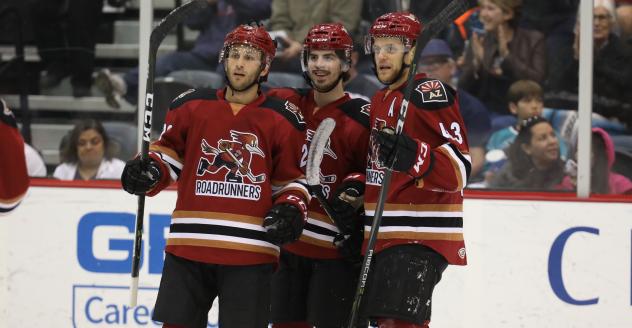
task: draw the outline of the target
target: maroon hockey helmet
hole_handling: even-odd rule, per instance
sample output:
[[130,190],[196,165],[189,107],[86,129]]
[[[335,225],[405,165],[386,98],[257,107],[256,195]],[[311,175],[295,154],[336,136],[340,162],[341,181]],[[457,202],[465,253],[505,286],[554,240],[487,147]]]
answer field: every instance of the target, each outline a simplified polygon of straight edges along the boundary
[[369,34],[365,41],[365,52],[369,55],[372,51],[373,39],[377,37],[399,37],[407,48],[412,48],[417,37],[424,27],[414,14],[402,12],[394,12],[385,14],[377,18],[369,30]]
[[343,25],[339,23],[327,23],[323,24],[319,24],[315,25],[309,30],[304,42],[304,49],[323,50],[347,50],[351,51],[353,48],[353,41],[349,34]]
[[224,42],[222,51],[219,59],[221,64],[228,50],[232,45],[239,44],[243,44],[251,46],[263,52],[265,61],[265,65],[269,66],[275,56],[276,46],[268,33],[263,26],[241,25],[226,35]]

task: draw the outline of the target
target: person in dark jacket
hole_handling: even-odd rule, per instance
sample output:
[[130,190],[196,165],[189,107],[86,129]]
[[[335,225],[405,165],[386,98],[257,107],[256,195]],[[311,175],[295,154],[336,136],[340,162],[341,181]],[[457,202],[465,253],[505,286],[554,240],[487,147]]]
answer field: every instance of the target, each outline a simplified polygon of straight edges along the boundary
[[[206,8],[185,19],[185,25],[192,29],[201,31],[191,51],[175,51],[157,59],[155,77],[165,76],[174,71],[187,69],[194,70],[215,71],[218,63],[219,53],[222,48],[225,35],[237,25],[265,19],[270,16],[271,0],[207,0],[209,4]],[[138,88],[138,68],[134,68],[121,76],[113,74],[107,69],[100,70],[95,81],[97,87],[106,95],[106,102],[112,107],[119,109],[121,96],[132,105],[136,103]]]
[[519,123],[522,127],[516,139],[507,152],[507,162],[491,180],[490,188],[498,188],[524,190],[543,190],[558,189],[565,175],[564,163],[560,158],[559,141],[552,126],[544,117],[534,116]]
[[[594,41],[593,96],[593,111],[609,119],[616,119],[632,128],[632,97],[629,91],[629,87],[632,80],[632,67],[630,63],[632,55],[629,49],[614,32],[616,28],[614,5],[612,0],[595,0],[593,13],[594,19],[593,37]],[[579,23],[577,23],[575,30],[576,35],[574,45],[574,58],[568,60],[564,70],[550,85],[555,98],[557,107],[576,109],[577,105],[579,62]]]
[[522,79],[529,79],[540,83],[544,79],[546,66],[546,54],[544,38],[542,34],[536,31],[530,31],[518,27],[521,5],[521,0],[480,0],[480,19],[484,27],[484,34],[473,33],[469,46],[466,51],[465,60],[459,82],[459,87],[469,92],[483,102],[490,111],[492,118],[492,127],[501,128],[512,123],[505,124],[502,120],[507,119],[512,121],[507,108],[505,96],[510,85],[515,81]]

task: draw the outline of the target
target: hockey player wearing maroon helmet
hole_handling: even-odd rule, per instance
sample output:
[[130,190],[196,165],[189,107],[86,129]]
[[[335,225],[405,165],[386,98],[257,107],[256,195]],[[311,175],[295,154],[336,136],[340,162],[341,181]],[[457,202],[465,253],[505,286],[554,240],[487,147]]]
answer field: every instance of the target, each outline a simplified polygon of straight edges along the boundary
[[26,194],[29,184],[29,180],[24,150],[24,142],[17,128],[17,124],[14,116],[12,112],[7,106],[4,100],[0,99],[0,156],[2,159],[0,162],[0,215],[6,214],[15,209],[20,203]]
[[394,169],[385,204],[376,246],[373,267],[367,283],[364,316],[376,320],[381,328],[406,327],[429,327],[432,292],[448,264],[466,265],[466,257],[462,229],[463,199],[462,192],[470,172],[470,162],[467,139],[455,92],[450,86],[421,74],[415,75],[403,131],[398,135],[394,133],[412,60],[416,49],[415,41],[423,26],[414,15],[407,13],[388,13],[376,19],[366,40],[366,48],[372,55],[378,80],[389,86],[373,95],[371,102],[371,147],[366,173],[365,209],[366,213],[365,238],[369,235],[386,167]]
[[[308,145],[314,132],[326,117],[336,120],[336,127],[330,137],[321,165],[321,182],[330,202],[346,231],[340,231],[327,215],[315,198],[308,204],[308,220],[302,235],[298,241],[283,246],[279,269],[273,276],[271,318],[274,328],[290,327],[294,328],[305,327],[333,328],[346,326],[359,273],[358,263],[362,240],[361,197],[364,192],[364,175],[369,136],[369,103],[360,99],[352,99],[343,91],[343,81],[347,79],[353,42],[342,24],[319,24],[312,27],[305,38],[301,59],[304,76],[312,88],[303,91],[287,88],[273,89],[267,94],[293,101],[300,109],[307,123],[307,139]],[[334,245],[334,239],[341,233],[352,237]],[[307,146],[303,154],[307,156]]]
[[221,59],[225,68],[227,87],[221,90],[201,89],[187,91],[174,100],[166,117],[163,133],[150,147],[150,160],[144,162],[137,158],[127,163],[121,179],[124,189],[130,193],[154,195],[177,180],[177,200],[166,245],[166,256],[153,319],[164,323],[164,327],[207,327],[207,314],[215,297],[219,299],[219,326],[228,328],[267,327],[269,322],[270,280],[279,256],[279,245],[293,241],[300,236],[307,214],[308,193],[302,182],[304,175],[299,165],[305,137],[305,123],[293,104],[266,97],[259,92],[259,84],[267,75],[275,50],[275,45],[263,27],[241,25],[226,36]]

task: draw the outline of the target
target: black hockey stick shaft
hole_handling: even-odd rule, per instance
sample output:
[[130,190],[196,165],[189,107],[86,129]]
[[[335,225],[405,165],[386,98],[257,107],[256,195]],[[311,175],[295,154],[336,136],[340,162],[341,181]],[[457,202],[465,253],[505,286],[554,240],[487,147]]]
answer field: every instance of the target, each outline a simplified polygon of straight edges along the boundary
[[[417,62],[423,49],[430,40],[437,35],[440,31],[466,11],[469,7],[468,0],[453,0],[436,16],[425,26],[423,31],[416,39],[416,48],[408,74],[402,100],[401,106],[398,115],[397,124],[395,133],[400,134],[403,130],[408,107],[408,103],[413,89],[413,81],[416,74]],[[355,328],[360,307],[365,290],[370,268],[372,262],[385,203],[390,185],[392,174],[392,168],[387,168],[384,173],[384,176],[377,203],[367,245],[354,300],[352,307],[349,324],[348,328]]]
[[[206,6],[207,0],[194,0],[174,9],[166,16],[158,24],[151,32],[149,44],[148,73],[146,87],[145,105],[144,112],[143,137],[140,156],[144,161],[149,158],[149,148],[152,119],[153,101],[153,93],[156,58],[157,51],[161,43],[169,32],[187,16],[193,12]],[[143,228],[144,222],[145,196],[139,194],[137,212],[135,226],[135,232],[131,272],[132,281],[130,291],[130,305],[135,306],[137,302],[138,282],[140,263]]]

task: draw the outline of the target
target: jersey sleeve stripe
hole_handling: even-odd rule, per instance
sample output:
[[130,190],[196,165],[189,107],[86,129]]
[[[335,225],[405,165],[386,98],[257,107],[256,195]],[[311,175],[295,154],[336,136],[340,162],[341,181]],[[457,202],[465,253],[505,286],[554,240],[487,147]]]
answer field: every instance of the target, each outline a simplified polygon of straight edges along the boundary
[[174,163],[181,170],[182,166],[183,161],[174,150],[171,149],[163,146],[155,145],[151,145],[149,150],[152,151],[159,153],[164,154],[173,159]]
[[467,181],[467,178],[469,173],[469,169],[471,165],[468,159],[461,154],[458,150],[455,150],[451,144],[445,144],[441,146],[437,149],[449,158],[454,170],[457,181],[457,187],[454,191],[459,191],[463,189]]
[[[454,241],[463,241],[462,228],[460,231],[456,228],[449,228],[452,229],[442,232],[438,232],[436,228],[418,228],[413,231],[395,231],[391,232],[382,230],[385,228],[380,228],[378,235],[378,239],[397,239],[420,240],[431,240]],[[370,231],[370,226],[365,226],[365,238],[368,238]]]
[[[462,213],[463,209],[463,204],[385,204],[384,207],[385,211],[402,211],[431,212],[457,212]],[[365,209],[368,210],[374,211],[376,207],[376,203],[365,203]]]

